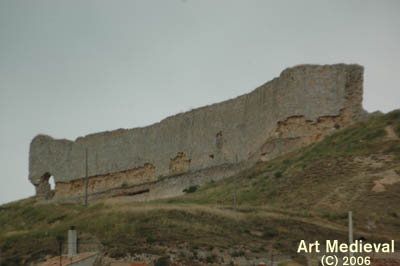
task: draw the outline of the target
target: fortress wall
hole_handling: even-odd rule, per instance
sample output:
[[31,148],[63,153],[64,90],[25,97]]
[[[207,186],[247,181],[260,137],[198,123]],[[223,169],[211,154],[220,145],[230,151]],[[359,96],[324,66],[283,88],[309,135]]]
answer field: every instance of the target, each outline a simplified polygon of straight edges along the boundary
[[260,156],[265,159],[270,159],[290,150],[320,139],[335,128],[331,125],[342,127],[351,123],[364,113],[361,105],[362,97],[363,67],[356,65],[302,65],[284,70],[280,76],[249,93],[227,101],[196,109],[169,117],[158,123],[143,128],[123,129],[98,133],[79,138],[74,141],[54,139],[48,136],[39,135],[32,140],[30,148],[29,165],[29,180],[38,187],[45,172],[52,175],[57,183],[66,183],[85,177],[85,149],[88,149],[89,177],[100,176],[141,168],[148,164],[155,169],[145,179],[155,181],[161,176],[166,176],[239,162]]

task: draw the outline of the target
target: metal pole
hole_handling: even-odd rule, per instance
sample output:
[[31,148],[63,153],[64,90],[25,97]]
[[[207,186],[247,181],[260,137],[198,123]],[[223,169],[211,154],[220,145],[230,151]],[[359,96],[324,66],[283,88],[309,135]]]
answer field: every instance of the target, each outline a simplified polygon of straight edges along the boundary
[[[348,221],[349,225],[348,223],[349,229],[349,245],[353,243],[353,226],[352,215],[352,211],[349,211],[348,216]],[[349,252],[350,257],[352,257],[353,256],[352,252]]]
[[87,208],[88,204],[88,150],[86,147],[85,152],[85,156],[86,160],[84,161],[86,161],[85,166],[86,164],[86,174],[85,191],[85,205]]
[[59,265],[62,266],[62,240],[59,240],[59,248],[60,254],[59,261]]
[[[234,177],[234,209],[237,210],[238,201],[237,200],[237,174],[235,174]],[[235,159],[236,165],[238,160],[237,156],[236,154]]]

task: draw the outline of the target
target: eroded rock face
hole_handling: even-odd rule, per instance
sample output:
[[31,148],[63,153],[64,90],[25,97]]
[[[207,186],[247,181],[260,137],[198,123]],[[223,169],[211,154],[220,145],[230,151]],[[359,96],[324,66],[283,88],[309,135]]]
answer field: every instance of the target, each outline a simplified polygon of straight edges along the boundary
[[227,101],[207,106],[166,118],[162,121],[147,127],[130,129],[121,129],[93,134],[73,140],[56,140],[48,136],[39,135],[32,140],[30,148],[29,171],[29,179],[37,188],[38,195],[46,186],[46,180],[42,178],[46,172],[54,177],[56,184],[55,197],[59,196],[66,199],[69,195],[82,193],[85,174],[85,149],[88,149],[88,169],[91,191],[95,193],[117,186],[143,183],[148,181],[155,182],[160,178],[193,172],[228,164],[271,159],[300,147],[323,139],[326,134],[347,126],[360,118],[366,112],[362,109],[363,79],[363,68],[358,65],[302,65],[284,70],[280,76],[249,93]]

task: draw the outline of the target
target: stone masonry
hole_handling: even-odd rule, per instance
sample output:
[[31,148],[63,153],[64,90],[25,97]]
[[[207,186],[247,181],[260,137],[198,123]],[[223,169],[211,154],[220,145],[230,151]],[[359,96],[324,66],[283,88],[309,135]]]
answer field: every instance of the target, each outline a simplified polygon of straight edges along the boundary
[[[178,195],[182,189],[177,184],[191,185],[184,181],[186,175],[193,184],[201,184],[210,179],[207,173],[212,173],[217,179],[236,172],[226,170],[229,165],[247,164],[262,160],[266,161],[313,142],[322,140],[325,135],[349,125],[363,116],[365,112],[362,107],[363,81],[363,66],[339,64],[336,65],[300,65],[284,70],[280,76],[248,93],[233,99],[174,115],[147,127],[117,130],[97,133],[78,138],[74,141],[62,139],[54,139],[50,136],[38,135],[31,141],[29,159],[29,179],[36,188],[37,196],[42,200],[56,199],[65,200],[82,197],[84,190],[85,164],[85,149],[88,149],[89,194],[93,197],[107,191],[125,189],[125,194],[134,195],[151,192],[153,187],[157,187],[158,194],[152,194],[148,199]],[[47,180],[50,176],[54,177],[56,184],[55,191],[50,191]]]

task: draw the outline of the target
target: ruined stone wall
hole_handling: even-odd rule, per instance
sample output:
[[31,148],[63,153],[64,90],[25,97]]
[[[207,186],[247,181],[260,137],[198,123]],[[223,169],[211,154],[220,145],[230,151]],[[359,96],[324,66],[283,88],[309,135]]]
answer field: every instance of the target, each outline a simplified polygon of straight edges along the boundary
[[100,191],[110,186],[120,186],[124,181],[128,184],[138,184],[142,182],[154,182],[161,177],[187,173],[249,160],[268,160],[299,147],[322,139],[324,135],[350,124],[363,115],[362,100],[363,67],[356,65],[302,65],[284,70],[280,76],[249,93],[227,101],[207,106],[166,118],[160,122],[143,128],[125,129],[98,133],[79,138],[74,141],[54,139],[48,136],[39,135],[32,140],[30,148],[29,167],[29,179],[36,187],[38,191],[44,187],[40,185],[44,175],[53,175],[56,182],[56,194],[67,196],[73,189],[74,184],[79,184],[85,176],[85,149],[88,148],[88,173],[95,184],[96,178],[105,179],[92,186],[92,191]]

